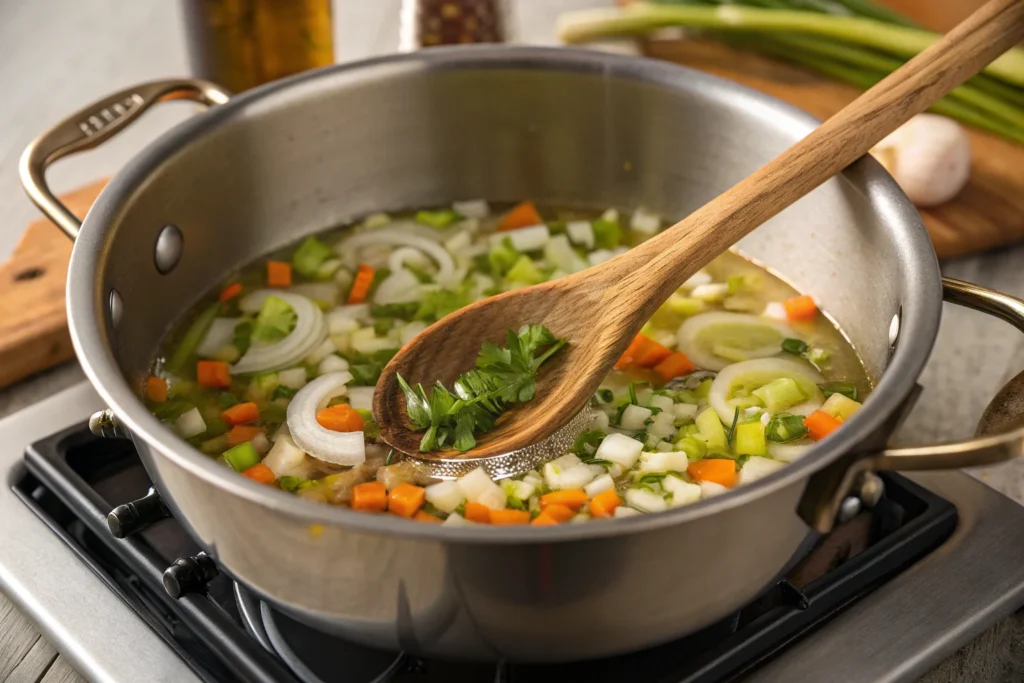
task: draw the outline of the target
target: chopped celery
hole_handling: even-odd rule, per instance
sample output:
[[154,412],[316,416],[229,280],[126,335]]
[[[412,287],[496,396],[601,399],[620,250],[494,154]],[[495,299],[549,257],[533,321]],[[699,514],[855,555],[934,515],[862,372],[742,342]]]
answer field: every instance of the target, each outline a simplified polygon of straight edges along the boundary
[[602,217],[592,222],[591,225],[594,233],[595,247],[599,249],[615,249],[620,245],[622,236],[621,229],[617,220],[613,221]]
[[705,456],[707,452],[707,444],[694,436],[687,436],[675,442],[675,448],[686,453],[689,460],[698,460]]
[[807,360],[814,365],[819,367],[826,363],[831,358],[831,352],[826,349],[814,347],[809,349],[806,355]]
[[221,309],[221,304],[217,302],[205,309],[195,320],[184,335],[165,365],[165,369],[176,374],[181,372],[185,364],[202,340],[213,321],[218,315]]
[[670,311],[679,315],[688,316],[692,316],[702,312],[706,309],[706,304],[703,300],[689,297],[685,297],[678,294],[672,294],[667,301],[665,305]]
[[511,280],[528,284],[537,284],[545,281],[545,277],[530,258],[523,254],[515,263],[511,269],[507,272],[507,278]]
[[286,418],[286,407],[276,402],[268,402],[270,403],[261,404],[259,408],[260,418],[263,423],[283,423]]
[[693,391],[694,395],[699,399],[707,399],[710,391],[713,379],[709,377],[702,380]]
[[316,277],[319,266],[332,255],[333,251],[314,236],[309,236],[294,252],[292,258],[292,264],[296,271],[307,277]]
[[516,264],[521,255],[513,246],[511,240],[507,237],[491,247],[487,255],[488,261],[490,267],[489,272],[496,275],[504,275]]
[[[315,279],[320,280],[328,280],[335,276],[336,273],[340,273],[342,264],[341,260],[336,258],[331,258],[322,262],[317,268],[314,274]],[[342,286],[347,287],[349,283],[344,283]]]
[[808,351],[808,345],[800,339],[788,338],[782,341],[781,347],[782,351],[798,356],[801,356]]
[[371,410],[363,409],[356,409],[356,411],[363,419],[364,423],[363,432],[365,437],[369,439],[376,439],[380,434],[380,429]]
[[755,455],[753,456],[765,455],[767,451],[764,427],[760,421],[737,424],[735,431],[735,452],[739,455]]
[[241,355],[245,354],[251,344],[253,328],[253,322],[248,319],[243,319],[235,325],[232,345],[236,347]]
[[223,456],[230,466],[237,471],[241,472],[255,465],[260,463],[260,457],[251,442],[244,442],[224,452]]
[[229,446],[226,435],[221,435],[211,438],[199,444],[199,450],[208,455],[218,455],[224,452]]
[[837,393],[841,394],[854,401],[858,400],[858,393],[857,388],[853,383],[846,381],[830,381],[820,385],[826,399]]
[[695,422],[681,426],[678,430],[676,437],[677,441],[689,437],[699,435],[699,429]]
[[713,452],[720,452],[728,450],[728,444],[725,430],[715,410],[711,407],[707,408],[696,417],[696,425],[702,438],[706,442],[708,451]]
[[461,216],[451,209],[441,209],[439,210],[424,210],[418,211],[415,215],[415,220],[420,223],[437,228],[445,228],[461,219]]
[[370,309],[371,315],[376,318],[399,318],[407,320],[411,320],[421,305],[417,302],[409,302],[407,303],[375,304],[371,304]]
[[278,486],[283,490],[291,492],[295,492],[303,482],[305,481],[298,477],[286,475],[287,476],[280,477],[277,481]]
[[804,437],[808,431],[804,425],[802,416],[794,415],[787,413],[780,413],[772,417],[765,430],[766,439],[778,443],[786,443],[797,440]]
[[820,409],[822,411],[841,421],[848,419],[861,407],[861,404],[840,393],[834,393],[825,402]]
[[268,296],[263,303],[252,330],[251,338],[256,341],[269,342],[277,341],[284,338],[294,329],[297,317],[294,311],[288,303],[276,296]]
[[786,377],[776,379],[753,391],[753,395],[761,400],[768,411],[773,414],[780,412],[807,400],[807,397],[794,379]]
[[467,289],[462,287],[459,291],[439,290],[429,292],[421,296],[420,303],[413,319],[421,321],[434,322],[455,311],[469,304],[470,300]]
[[735,294],[755,292],[759,291],[763,285],[763,281],[760,275],[756,273],[747,273],[745,274],[739,274],[730,276],[727,281],[728,290],[729,294]]
[[735,312],[751,312],[763,306],[756,298],[744,295],[732,295],[722,300],[722,305],[725,310]]

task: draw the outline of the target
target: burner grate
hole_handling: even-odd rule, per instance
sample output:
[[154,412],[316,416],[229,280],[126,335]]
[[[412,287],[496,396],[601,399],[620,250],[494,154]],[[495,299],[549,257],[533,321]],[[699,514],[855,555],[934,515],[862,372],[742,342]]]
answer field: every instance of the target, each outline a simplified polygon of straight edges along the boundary
[[[130,441],[98,439],[82,424],[34,444],[24,456],[29,472],[14,488],[23,501],[62,538],[107,585],[148,622],[204,680],[272,682],[317,681],[503,681],[507,683],[576,680],[600,681],[647,680],[669,683],[706,683],[734,680],[920,559],[947,538],[958,522],[954,506],[899,475],[884,475],[886,494],[871,511],[862,512],[822,539],[786,573],[786,577],[739,613],[690,637],[632,655],[565,665],[487,665],[425,661],[350,644],[304,626],[262,603],[200,558],[198,563],[212,580],[174,601],[164,589],[163,573],[175,560],[201,555],[198,547],[150,493],[151,484]],[[122,541],[111,536],[106,513],[138,499],[147,501],[124,513],[129,524]]]

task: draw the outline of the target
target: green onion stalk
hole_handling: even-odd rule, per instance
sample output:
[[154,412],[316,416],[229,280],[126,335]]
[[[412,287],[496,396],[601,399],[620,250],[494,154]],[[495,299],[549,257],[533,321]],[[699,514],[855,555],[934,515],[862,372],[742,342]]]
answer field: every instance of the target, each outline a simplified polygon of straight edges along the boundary
[[[638,35],[669,26],[700,29],[733,46],[762,52],[862,88],[869,88],[936,40],[939,35],[916,27],[910,20],[867,0],[736,0],[723,4],[724,0],[660,0],[671,4],[636,3],[621,9],[589,10],[563,15],[558,29],[563,42],[574,43],[616,36]],[[1019,142],[1024,141],[1024,91],[1018,87],[1024,85],[1024,50],[1015,48],[988,66],[985,71],[951,92],[931,110]]]

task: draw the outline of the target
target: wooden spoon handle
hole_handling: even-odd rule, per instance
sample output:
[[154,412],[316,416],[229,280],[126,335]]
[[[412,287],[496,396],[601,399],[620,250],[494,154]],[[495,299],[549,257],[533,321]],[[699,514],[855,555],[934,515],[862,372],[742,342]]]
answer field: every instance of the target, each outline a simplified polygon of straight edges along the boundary
[[991,0],[943,37],[750,176],[651,240],[604,265],[610,270],[618,269],[612,288],[617,296],[630,296],[639,326],[690,276],[745,235],[853,163],[878,142],[917,113],[922,112],[1024,38],[1024,0]]

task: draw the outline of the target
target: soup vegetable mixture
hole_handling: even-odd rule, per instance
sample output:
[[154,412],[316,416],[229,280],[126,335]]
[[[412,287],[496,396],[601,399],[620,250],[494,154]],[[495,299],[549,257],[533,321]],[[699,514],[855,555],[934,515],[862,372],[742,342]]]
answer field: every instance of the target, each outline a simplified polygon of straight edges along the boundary
[[[727,253],[690,279],[660,308],[630,345],[591,402],[592,422],[569,452],[521,476],[494,482],[481,467],[455,481],[433,481],[412,458],[395,454],[381,441],[370,408],[379,372],[400,347],[444,315],[489,295],[550,280],[602,262],[660,231],[661,217],[641,209],[629,215],[537,208],[529,201],[503,211],[477,200],[400,215],[373,214],[356,225],[315,236],[244,269],[210,296],[171,333],[144,386],[145,401],[155,415],[203,453],[252,480],[315,501],[447,525],[554,525],[657,512],[690,504],[766,476],[801,456],[815,441],[826,438],[858,409],[871,384],[853,349],[807,297],[736,254]],[[554,349],[554,337],[537,327],[512,332],[510,340],[521,353]],[[421,449],[468,447],[467,443],[441,443],[427,431]]]

